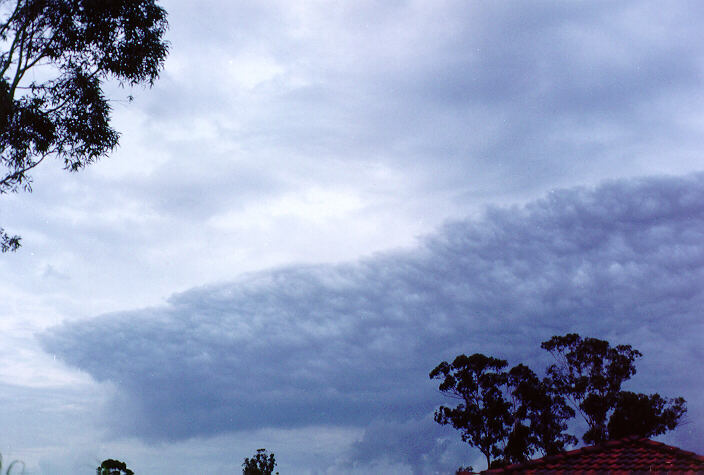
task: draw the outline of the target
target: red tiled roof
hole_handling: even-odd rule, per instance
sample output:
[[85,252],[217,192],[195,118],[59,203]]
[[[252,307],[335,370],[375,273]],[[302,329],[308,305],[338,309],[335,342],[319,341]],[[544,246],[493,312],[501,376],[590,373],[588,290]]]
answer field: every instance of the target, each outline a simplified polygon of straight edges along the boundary
[[686,473],[704,473],[704,457],[675,447],[643,438],[631,437],[612,441],[530,461],[526,463],[510,465],[500,469],[486,470],[484,474],[507,474],[514,473],[537,474],[548,473],[552,474],[573,473],[603,473],[620,474],[631,473],[635,471],[663,473],[669,472]]

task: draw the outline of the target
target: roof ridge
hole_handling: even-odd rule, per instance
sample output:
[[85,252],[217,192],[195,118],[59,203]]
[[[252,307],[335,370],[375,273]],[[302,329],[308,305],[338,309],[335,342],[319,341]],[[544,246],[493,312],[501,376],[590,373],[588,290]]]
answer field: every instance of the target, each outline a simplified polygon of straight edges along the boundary
[[[611,440],[561,453],[546,456],[523,463],[513,464],[500,468],[488,470],[481,473],[494,474],[509,472],[545,468],[548,472],[552,467],[572,463],[593,464],[597,463],[606,464],[611,458],[611,467],[616,463],[623,464],[639,462],[638,458],[644,456],[648,452],[652,455],[661,454],[656,457],[667,457],[659,462],[667,465],[685,463],[692,464],[700,468],[704,468],[704,456],[640,436],[630,436],[618,439]],[[580,457],[586,460],[579,461]],[[653,459],[653,463],[658,463]]]

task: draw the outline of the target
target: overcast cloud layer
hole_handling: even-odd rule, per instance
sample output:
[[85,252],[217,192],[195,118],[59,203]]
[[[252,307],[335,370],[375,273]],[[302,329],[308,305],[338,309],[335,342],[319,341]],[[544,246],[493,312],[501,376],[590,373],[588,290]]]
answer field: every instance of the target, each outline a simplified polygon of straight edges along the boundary
[[[379,419],[407,423],[427,417],[443,400],[426,375],[437,363],[461,353],[484,352],[514,361],[544,362],[537,356],[540,342],[553,335],[574,332],[634,345],[646,354],[635,387],[687,398],[692,422],[703,419],[704,408],[698,395],[704,390],[704,381],[691,373],[702,358],[704,282],[704,174],[682,178],[663,178],[610,183],[593,190],[580,189],[557,191],[524,207],[490,210],[482,219],[450,223],[413,251],[384,254],[355,263],[340,265],[296,266],[248,275],[233,283],[198,288],[172,296],[166,306],[112,314],[51,329],[43,338],[47,350],[97,379],[114,382],[119,391],[114,408],[123,423],[119,430],[151,439],[175,439],[268,427],[286,428],[322,425],[363,427]],[[678,434],[677,440],[687,448],[703,451],[704,431],[695,425]],[[369,460],[377,445],[358,446],[359,460]],[[430,433],[426,451],[435,449]],[[412,437],[423,446],[423,436]]]
[[450,473],[460,464],[482,464],[451,429],[440,428],[430,417],[440,397],[426,373],[440,361],[461,352],[481,351],[542,367],[547,362],[538,343],[553,334],[572,330],[633,345],[645,353],[634,387],[689,399],[690,423],[663,439],[702,452],[702,376],[685,372],[701,363],[701,208],[704,123],[704,6],[698,1],[502,1],[430,0],[288,1],[163,0],[169,14],[171,53],[159,81],[149,90],[107,87],[122,143],[113,155],[77,174],[63,173],[59,163],[47,163],[35,174],[34,193],[0,197],[0,227],[24,237],[21,251],[0,257],[0,421],[0,454],[26,461],[30,472],[51,475],[91,473],[101,458],[123,458],[136,473],[227,473],[239,470],[243,458],[263,446],[276,451],[281,473],[433,473]]

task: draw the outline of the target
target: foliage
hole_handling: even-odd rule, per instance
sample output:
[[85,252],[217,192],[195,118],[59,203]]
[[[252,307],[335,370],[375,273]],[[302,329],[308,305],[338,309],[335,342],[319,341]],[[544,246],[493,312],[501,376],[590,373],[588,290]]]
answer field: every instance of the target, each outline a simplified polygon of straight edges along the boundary
[[0,228],[0,252],[16,251],[20,245],[20,237],[15,235],[16,236],[11,236],[6,233],[3,228]]
[[637,394],[620,390],[622,384],[636,374],[635,360],[643,355],[629,345],[610,346],[607,341],[590,338],[582,338],[576,334],[570,334],[560,337],[553,337],[540,346],[549,351],[558,362],[547,369],[557,390],[567,398],[586,421],[589,428],[581,438],[586,444],[593,444],[629,435],[648,437],[658,435],[675,428],[686,411],[685,400],[681,398],[666,400],[658,394],[651,395]]
[[570,400],[587,422],[590,427],[583,437],[584,443],[597,443],[608,439],[607,424],[608,413],[615,405],[623,383],[636,373],[634,362],[642,354],[628,345],[622,345],[612,348],[608,342],[592,338],[582,339],[578,334],[568,334],[564,336],[554,336],[540,346],[551,353],[558,363],[549,367],[547,371],[558,391]]
[[243,463],[243,475],[271,475],[276,465],[275,457],[274,453],[268,454],[266,449],[262,448],[257,450],[256,454],[251,459],[246,457]]
[[[22,190],[31,191],[32,178],[28,173],[50,155],[61,160],[65,169],[75,172],[112,151],[118,142],[118,133],[110,125],[111,108],[103,92],[103,83],[111,78],[128,87],[140,84],[152,85],[163,65],[168,49],[163,37],[167,27],[166,12],[152,0],[0,0],[0,108],[0,194]],[[0,230],[1,251],[17,250],[19,239]]]
[[653,437],[674,429],[686,411],[686,404],[684,399],[680,397],[673,399],[664,399],[659,394],[645,395],[626,391],[622,391],[618,396],[607,426],[608,434],[610,439],[615,439],[627,436],[635,433],[647,437]]
[[459,354],[451,364],[444,361],[430,372],[430,378],[442,380],[438,389],[461,401],[455,408],[440,406],[435,413],[435,421],[441,424],[449,424],[461,431],[462,440],[479,449],[485,456],[489,465],[493,458],[499,457],[503,454],[501,446],[510,433],[512,418],[510,411],[510,403],[506,400],[504,391],[508,378],[503,370],[507,365],[506,361],[479,354],[468,356]]
[[126,463],[117,460],[111,459],[105,459],[101,464],[96,470],[96,475],[134,475],[133,471],[127,468]]
[[633,435],[649,437],[674,429],[686,411],[685,399],[664,399],[659,394],[645,395],[621,390],[622,383],[636,373],[634,361],[642,354],[628,345],[610,346],[608,342],[591,338],[581,338],[577,333],[553,337],[540,345],[555,357],[556,363],[547,368],[547,376],[541,380],[529,367],[520,364],[505,372],[508,362],[477,353],[471,356],[460,355],[451,363],[443,362],[430,372],[430,379],[441,379],[439,390],[460,402],[455,408],[440,406],[435,413],[435,420],[441,424],[449,424],[461,431],[462,439],[483,453],[490,468],[527,461],[536,453],[547,455],[556,454],[577,443],[577,438],[565,432],[568,427],[567,421],[580,414],[589,426],[582,438],[585,443],[598,443],[606,440]]
[[451,424],[462,433],[462,439],[480,450],[486,458],[488,466],[495,467],[507,463],[516,463],[525,461],[538,450],[547,455],[562,451],[565,445],[573,442],[573,437],[562,433],[567,427],[566,420],[574,414],[561,397],[552,393],[548,384],[542,381],[525,365],[519,365],[506,372],[507,361],[478,354],[470,356],[460,355],[450,364],[443,362],[430,373],[431,379],[442,379],[439,390],[461,401],[455,408],[440,406],[435,414],[435,420],[441,424]]
[[537,451],[545,455],[552,455],[564,451],[565,447],[577,442],[575,437],[564,432],[567,428],[567,421],[575,415],[574,409],[570,408],[563,396],[555,391],[549,379],[540,380],[532,370],[523,364],[519,364],[509,371],[509,384],[514,403],[513,407],[514,427],[506,445],[506,459],[511,462],[524,461]]

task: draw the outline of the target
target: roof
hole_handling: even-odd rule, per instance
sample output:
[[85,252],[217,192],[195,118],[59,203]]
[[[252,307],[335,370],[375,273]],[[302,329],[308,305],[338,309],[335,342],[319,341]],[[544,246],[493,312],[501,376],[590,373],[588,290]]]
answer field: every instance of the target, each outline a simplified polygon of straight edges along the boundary
[[634,471],[651,472],[704,473],[704,457],[697,454],[658,442],[636,436],[607,442],[597,445],[585,447],[556,455],[548,456],[521,464],[510,465],[499,469],[488,470],[481,473],[490,474],[499,474],[522,473],[532,474],[549,473],[553,474],[570,473],[602,473],[606,471],[612,474],[625,473],[630,473]]

